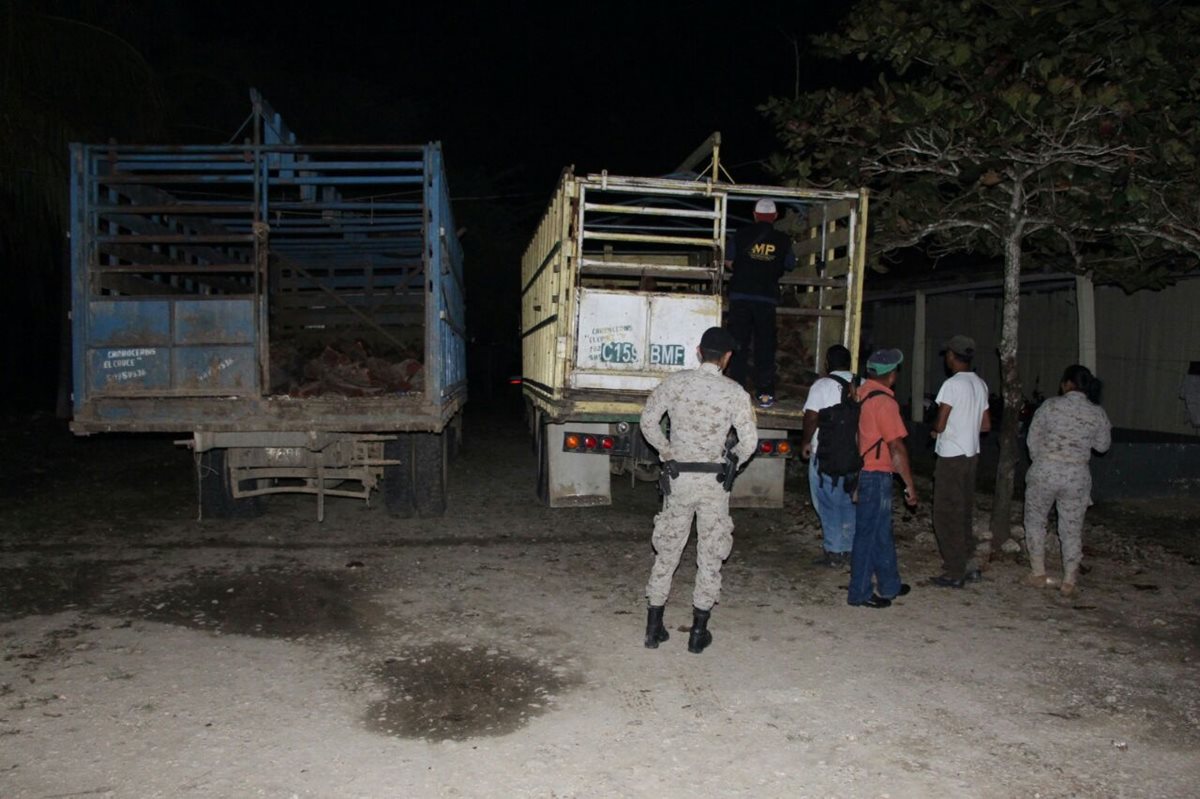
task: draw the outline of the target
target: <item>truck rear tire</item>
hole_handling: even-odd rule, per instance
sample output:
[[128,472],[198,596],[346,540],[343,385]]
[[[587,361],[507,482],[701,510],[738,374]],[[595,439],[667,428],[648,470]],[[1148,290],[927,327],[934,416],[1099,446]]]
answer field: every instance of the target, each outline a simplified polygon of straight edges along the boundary
[[262,496],[238,498],[234,496],[229,473],[225,449],[211,449],[200,454],[196,463],[197,467],[198,492],[200,515],[201,519],[219,519],[252,518],[259,516],[263,509]]
[[446,497],[446,476],[448,436],[453,434],[446,432],[441,434],[425,433],[412,433],[413,470],[414,480],[413,489],[415,509],[420,517],[438,517],[444,515],[447,506]]
[[413,485],[413,447],[411,434],[400,433],[396,439],[384,442],[384,459],[398,461],[397,465],[385,466],[381,484],[385,507],[391,514],[404,518],[411,518],[415,512]]

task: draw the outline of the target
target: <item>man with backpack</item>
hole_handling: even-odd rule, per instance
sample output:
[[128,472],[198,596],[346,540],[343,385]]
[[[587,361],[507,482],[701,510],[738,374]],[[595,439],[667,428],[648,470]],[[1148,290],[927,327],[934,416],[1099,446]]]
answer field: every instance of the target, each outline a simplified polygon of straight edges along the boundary
[[892,506],[893,474],[898,474],[903,480],[905,501],[911,508],[918,503],[907,450],[903,440],[908,433],[892,390],[904,355],[897,349],[875,351],[869,358],[866,366],[867,378],[859,389],[859,426],[858,445],[863,461],[857,489],[856,524],[851,560],[851,572],[848,590],[848,605],[880,609],[889,607],[895,597],[907,594],[911,587],[901,582],[892,530]]
[[851,371],[851,352],[839,343],[827,349],[825,365],[827,376],[817,380],[810,389],[804,407],[803,433],[801,445],[801,457],[809,461],[809,483],[812,502],[821,522],[823,534],[823,553],[813,564],[836,568],[849,566],[855,527],[855,508],[852,497],[862,460],[857,447],[859,414],[856,394],[858,385]]

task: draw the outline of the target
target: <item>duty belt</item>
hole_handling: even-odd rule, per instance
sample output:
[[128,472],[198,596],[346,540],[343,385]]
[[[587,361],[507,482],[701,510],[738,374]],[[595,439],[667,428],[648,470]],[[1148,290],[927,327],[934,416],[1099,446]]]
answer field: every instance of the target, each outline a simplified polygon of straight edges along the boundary
[[665,497],[671,493],[671,480],[676,478],[682,473],[708,473],[715,474],[717,481],[723,484],[727,491],[731,490],[734,475],[736,471],[736,465],[728,460],[720,463],[700,462],[682,462],[670,460],[663,462],[658,486]]

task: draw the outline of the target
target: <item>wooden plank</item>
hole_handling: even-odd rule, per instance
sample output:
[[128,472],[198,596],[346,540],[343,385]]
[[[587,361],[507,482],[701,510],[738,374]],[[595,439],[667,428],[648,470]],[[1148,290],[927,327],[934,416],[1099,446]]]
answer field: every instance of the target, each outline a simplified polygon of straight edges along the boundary
[[[190,298],[204,295],[197,289],[187,289],[180,286],[148,279],[141,274],[105,272],[99,276],[101,288],[115,291],[128,296],[148,296],[171,295],[182,298]],[[195,283],[208,289],[221,296],[250,296],[254,294],[253,285],[249,283],[207,274],[182,273]]]
[[[179,201],[175,196],[164,190],[145,185],[126,184],[112,187],[119,194],[125,196],[132,200],[135,204],[131,206],[119,206],[125,211],[137,214],[154,213],[153,211],[143,211],[138,205],[144,205],[152,207],[178,205]],[[203,234],[219,234],[228,232],[225,228],[200,218],[193,218],[189,216],[178,221],[192,232]],[[251,206],[250,213],[254,212]]]
[[819,232],[815,237],[799,240],[794,246],[794,251],[798,258],[803,256],[848,246],[850,233],[849,229],[844,226],[827,232],[823,242]]
[[97,244],[134,245],[148,243],[173,244],[191,256],[215,263],[221,263],[233,260],[249,260],[249,250],[237,247],[229,248],[232,252],[225,252],[220,249],[199,245],[210,242],[223,243],[234,243],[239,240],[252,242],[253,236],[241,235],[234,239],[228,233],[216,234],[179,234],[160,222],[134,214],[116,214],[101,218],[99,228],[103,229],[105,221],[109,221],[133,231],[135,235],[96,235]]
[[[151,204],[140,204],[99,205],[95,210],[98,214],[129,213],[160,215],[187,215],[196,214],[203,215],[242,214],[253,215],[254,205],[246,204],[192,203],[177,201],[167,203]],[[207,226],[203,220],[187,220],[191,224],[197,226]]]
[[844,318],[844,311],[830,308],[808,308],[780,307],[775,310],[778,315],[787,316],[821,317]]
[[118,264],[114,265],[100,264],[92,264],[92,268],[99,273],[174,274],[189,274],[199,276],[224,273],[236,273],[253,274],[254,266],[250,264],[237,263],[233,264],[198,264],[172,263],[170,264]]
[[580,274],[589,276],[606,275],[633,277],[652,277],[704,281],[711,281],[716,278],[717,272],[716,268],[668,266],[658,266],[646,264],[632,264],[609,262],[607,263],[588,263],[580,268]]
[[181,290],[177,287],[144,278],[139,275],[113,274],[100,276],[99,285],[101,291],[108,291],[123,295],[149,296],[170,295],[179,295]]
[[[847,275],[849,270],[849,258],[843,256],[825,262],[824,267],[819,274],[824,278],[835,278]],[[802,261],[798,269],[807,274],[812,274],[815,266],[811,263],[806,264]]]
[[779,281],[780,285],[823,287],[846,288],[846,279],[843,277],[812,277],[798,274],[794,273],[786,273]]
[[[424,307],[424,296],[419,294],[399,295],[370,295],[341,293],[340,295],[346,304],[368,309],[373,308],[381,309],[388,308],[408,309]],[[330,301],[327,295],[322,292],[308,292],[300,293],[292,292],[274,295],[272,299],[272,307],[289,309],[304,308],[330,308]]]
[[808,217],[808,223],[811,227],[819,229],[822,225],[837,221],[848,217],[855,208],[855,203],[848,200],[837,200],[822,204],[814,205],[809,208]]
[[[425,319],[423,311],[392,313],[377,313],[367,319],[340,308],[327,308],[319,310],[280,310],[272,315],[272,323],[287,328],[299,328],[317,325],[348,327],[367,327],[385,332],[382,328],[410,327],[421,326]],[[393,335],[391,331],[386,331],[389,338]],[[394,344],[403,345],[403,343],[393,340]]]
[[[167,253],[156,251],[147,247],[130,244],[105,243],[97,245],[97,251],[101,255],[114,257],[127,262],[152,265],[165,265],[179,263]],[[97,268],[94,263],[92,268]]]

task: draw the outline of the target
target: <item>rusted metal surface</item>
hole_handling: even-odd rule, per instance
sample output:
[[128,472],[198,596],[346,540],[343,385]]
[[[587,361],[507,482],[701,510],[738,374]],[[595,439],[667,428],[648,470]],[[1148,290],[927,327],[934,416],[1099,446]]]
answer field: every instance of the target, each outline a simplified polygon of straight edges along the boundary
[[180,395],[160,397],[107,397],[90,402],[85,413],[76,415],[70,426],[76,434],[125,431],[185,433],[196,431],[287,431],[298,430],[364,432],[441,430],[461,409],[466,399],[464,391],[450,396],[442,404],[427,404],[422,395],[401,395],[383,398],[368,397],[354,398],[319,397],[300,399],[281,397],[251,398],[217,398]]

